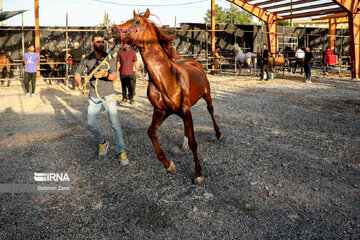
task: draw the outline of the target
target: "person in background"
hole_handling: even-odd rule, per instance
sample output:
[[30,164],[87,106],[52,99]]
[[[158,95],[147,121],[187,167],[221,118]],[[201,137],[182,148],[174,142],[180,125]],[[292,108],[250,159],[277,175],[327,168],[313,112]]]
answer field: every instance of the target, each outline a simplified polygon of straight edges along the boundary
[[314,57],[309,47],[306,47],[306,51],[304,59],[304,69],[306,76],[306,83],[311,83],[311,65],[314,59]]
[[40,62],[40,58],[39,54],[35,53],[35,46],[33,43],[29,43],[28,48],[28,52],[25,53],[23,59],[25,67],[24,79],[25,91],[26,91],[25,96],[29,96],[29,84],[31,80],[32,92],[31,96],[33,97],[35,96],[36,76]]
[[73,49],[70,50],[69,55],[71,55],[72,61],[71,70],[70,74],[73,75],[80,63],[80,62],[85,56],[84,52],[79,48],[79,43],[75,41]]
[[331,56],[334,55],[334,51],[332,49],[328,48],[327,49],[327,50],[323,52],[323,61],[322,61],[325,67],[325,72],[328,72],[329,66],[327,65],[330,65],[326,63],[326,58],[327,56]]
[[[40,61],[45,63],[48,57],[52,56],[55,54],[53,52],[49,50],[49,46],[48,45],[44,45],[44,49],[40,51]],[[44,77],[48,77],[51,71],[51,69],[49,65],[47,64],[43,64],[45,65],[42,65],[45,70],[42,73],[42,74]]]
[[[303,50],[302,50],[300,46],[298,46],[296,51],[295,54],[296,61],[294,65],[293,73],[295,74],[296,73],[296,69],[298,65],[302,65],[304,61],[304,58],[305,54]],[[301,68],[301,74],[303,74],[303,68]]]
[[267,49],[267,45],[265,44],[263,44],[263,49],[262,66],[260,80],[263,80],[264,79],[264,75],[266,71],[266,76],[265,80],[267,81],[269,78],[269,73],[268,69],[269,61],[268,62],[269,55],[269,51]]
[[40,57],[42,61],[42,59],[46,59],[54,54],[53,53],[53,52],[49,50],[49,46],[48,45],[44,45],[44,49],[40,51]]
[[[138,74],[138,70],[137,57],[135,51],[130,48],[130,45],[125,44],[125,48],[123,51],[119,51],[117,57],[117,69],[121,80],[122,90],[123,102],[126,102],[129,97],[130,100],[130,104],[134,104],[134,100],[136,84],[136,78]],[[134,65],[135,67],[135,72],[134,69]],[[127,92],[128,90],[128,94],[127,96]]]

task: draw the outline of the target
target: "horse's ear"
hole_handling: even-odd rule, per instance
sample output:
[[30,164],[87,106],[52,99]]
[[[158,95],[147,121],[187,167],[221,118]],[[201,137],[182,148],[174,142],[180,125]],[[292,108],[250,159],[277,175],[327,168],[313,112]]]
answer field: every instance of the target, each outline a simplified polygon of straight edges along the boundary
[[149,18],[150,14],[150,11],[148,7],[147,9],[144,16],[145,18]]
[[138,15],[134,9],[133,11],[134,17],[137,17]]

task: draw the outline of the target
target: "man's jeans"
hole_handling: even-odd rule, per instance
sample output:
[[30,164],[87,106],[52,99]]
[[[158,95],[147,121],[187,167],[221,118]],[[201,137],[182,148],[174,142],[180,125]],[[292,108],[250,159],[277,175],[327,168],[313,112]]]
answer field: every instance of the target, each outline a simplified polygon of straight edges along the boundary
[[[117,111],[117,102],[115,101],[107,103],[102,102],[100,99],[89,96],[88,105],[87,123],[91,132],[97,140],[99,144],[103,144],[105,140],[97,124],[97,118],[101,109],[102,105],[104,106],[108,114],[109,119],[112,127],[114,131],[115,137],[117,144],[119,153],[124,152],[124,144],[121,127]],[[107,96],[102,100],[109,100],[114,98],[116,95],[112,94]]]

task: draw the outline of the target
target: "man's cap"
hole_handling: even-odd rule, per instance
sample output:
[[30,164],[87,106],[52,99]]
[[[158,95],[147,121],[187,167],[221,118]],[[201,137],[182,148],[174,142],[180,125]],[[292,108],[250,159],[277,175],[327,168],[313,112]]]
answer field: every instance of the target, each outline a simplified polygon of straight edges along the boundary
[[76,42],[75,41],[74,46],[79,46],[79,44],[80,43]]

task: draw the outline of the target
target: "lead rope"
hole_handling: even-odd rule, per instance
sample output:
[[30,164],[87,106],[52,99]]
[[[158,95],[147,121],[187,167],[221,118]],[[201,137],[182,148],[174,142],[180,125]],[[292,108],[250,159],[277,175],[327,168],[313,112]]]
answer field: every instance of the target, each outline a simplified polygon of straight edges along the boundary
[[[100,64],[100,65],[95,68],[89,75],[91,77],[88,77],[85,81],[83,85],[84,86],[88,83],[96,71],[100,70],[100,67],[105,64],[107,65],[107,67],[106,71],[110,70],[110,66],[108,62],[107,63],[107,59],[111,59],[111,54],[114,49],[117,45],[116,43],[113,48],[109,50],[108,54]],[[109,100],[103,100],[105,99],[99,96],[97,84],[98,82],[98,78],[96,78],[95,83],[95,91],[96,95],[103,103],[107,103],[119,100],[122,96],[122,94],[119,94],[117,95],[113,98]],[[113,81],[116,82],[116,81],[117,80]]]

